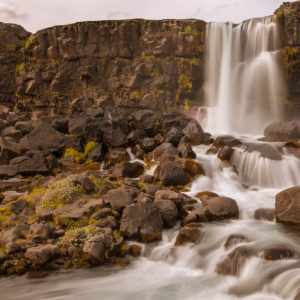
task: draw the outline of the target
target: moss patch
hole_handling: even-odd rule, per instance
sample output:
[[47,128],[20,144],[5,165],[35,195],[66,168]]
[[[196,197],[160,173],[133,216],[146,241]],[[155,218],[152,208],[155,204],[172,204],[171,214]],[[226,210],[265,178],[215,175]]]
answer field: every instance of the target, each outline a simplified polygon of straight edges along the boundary
[[71,157],[75,163],[82,163],[86,162],[88,155],[91,152],[96,148],[98,147],[99,143],[92,141],[91,141],[86,144],[84,152],[82,153],[72,148],[68,148],[65,150],[64,157]]

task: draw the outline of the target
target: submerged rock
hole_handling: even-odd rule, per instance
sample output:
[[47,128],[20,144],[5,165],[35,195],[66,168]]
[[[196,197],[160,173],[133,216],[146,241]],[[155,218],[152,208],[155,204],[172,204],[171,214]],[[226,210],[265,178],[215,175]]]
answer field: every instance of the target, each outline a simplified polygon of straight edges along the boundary
[[258,220],[273,221],[274,221],[275,215],[275,209],[271,208],[262,208],[255,210],[254,214],[254,218]]

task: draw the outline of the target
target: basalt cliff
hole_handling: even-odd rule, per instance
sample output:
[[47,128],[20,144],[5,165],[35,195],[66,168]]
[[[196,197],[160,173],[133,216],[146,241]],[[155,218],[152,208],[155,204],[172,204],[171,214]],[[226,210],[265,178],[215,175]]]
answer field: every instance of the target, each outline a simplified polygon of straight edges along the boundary
[[[48,113],[66,113],[72,111],[80,111],[92,106],[113,106],[127,110],[145,108],[160,111],[199,104],[203,101],[203,86],[205,35],[206,22],[198,20],[165,20],[155,21],[137,19],[133,20],[85,22],[43,29],[33,35],[17,25],[0,23],[0,103],[7,105],[16,110],[41,111]],[[300,99],[300,23],[299,18],[300,2],[285,3],[275,12],[281,38],[281,64],[286,78],[287,88],[286,97],[282,100],[291,112],[299,111]]]

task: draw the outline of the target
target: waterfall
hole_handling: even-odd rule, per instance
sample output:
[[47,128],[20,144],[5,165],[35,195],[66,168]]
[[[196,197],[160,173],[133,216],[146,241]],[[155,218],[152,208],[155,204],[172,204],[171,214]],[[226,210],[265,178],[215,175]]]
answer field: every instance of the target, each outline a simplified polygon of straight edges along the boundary
[[261,133],[264,127],[273,121],[281,119],[280,101],[283,91],[283,84],[276,58],[276,53],[279,46],[279,39],[274,15],[268,17],[249,20],[237,25],[230,23],[208,23],[206,32],[205,82],[204,86],[205,96],[205,104],[209,109],[205,112],[206,120],[204,126],[208,131],[217,132],[257,133]]

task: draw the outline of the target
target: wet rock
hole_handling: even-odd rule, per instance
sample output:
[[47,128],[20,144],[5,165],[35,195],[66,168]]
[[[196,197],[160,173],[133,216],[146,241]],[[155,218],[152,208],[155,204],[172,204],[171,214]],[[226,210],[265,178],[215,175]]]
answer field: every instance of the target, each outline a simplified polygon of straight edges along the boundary
[[39,265],[39,266],[43,265],[56,255],[58,254],[59,248],[55,245],[47,244],[45,245],[37,246],[27,249],[26,254],[25,252],[25,257],[30,260],[30,262],[34,265]]
[[215,139],[213,143],[213,146],[217,148],[220,148],[225,146],[232,147],[238,146],[242,144],[239,140],[231,136],[227,135],[223,136],[220,136]]
[[175,245],[176,246],[181,246],[186,244],[189,243],[199,244],[200,240],[200,232],[198,228],[194,227],[183,227],[179,232],[176,238]]
[[221,161],[225,162],[229,162],[231,159],[234,152],[234,149],[230,148],[232,147],[225,146],[221,148],[218,153],[218,157]]
[[286,153],[291,154],[300,159],[300,142],[294,141],[290,141],[284,145],[283,149]]
[[126,206],[124,210],[123,210],[120,228],[120,232],[124,237],[133,239],[137,239],[143,242],[150,242],[156,240],[160,240],[161,238],[163,223],[162,217],[158,208],[152,201],[148,201],[145,203],[137,203]]
[[212,147],[210,148],[206,151],[207,156],[208,155],[213,155],[218,153],[219,149],[215,147]]
[[108,165],[114,165],[118,163],[124,162],[125,161],[129,161],[130,159],[129,155],[125,149],[121,148],[115,148],[111,150],[105,155],[105,160],[107,161]]
[[128,248],[128,251],[127,251],[129,255],[134,256],[132,257],[137,257],[141,255],[142,251],[142,250],[141,246],[133,244],[134,245],[130,245]]
[[207,206],[209,199],[216,197],[219,197],[219,195],[215,193],[208,191],[202,191],[204,192],[200,192],[196,194],[196,197],[200,198],[201,202],[202,202],[202,206]]
[[119,189],[111,190],[109,191],[106,196],[106,202],[110,203],[112,209],[117,210],[121,210],[126,206],[132,203],[137,196],[136,190],[131,188],[126,189],[124,188],[117,188]]
[[276,142],[277,141],[286,141],[291,140],[300,139],[300,127],[295,120],[291,122],[287,123],[280,122],[276,122],[272,123],[265,128],[264,133],[265,136],[268,141]]
[[209,200],[206,209],[207,207],[207,216],[208,214],[210,220],[235,219],[239,217],[239,209],[237,204],[236,201],[230,198],[224,197],[216,197]]
[[53,152],[62,152],[64,148],[65,144],[65,140],[63,134],[59,132],[49,125],[45,123],[40,123],[28,134],[23,137],[20,141],[20,147],[25,150],[36,150],[38,151],[49,150]]
[[245,243],[249,242],[248,238],[240,234],[231,234],[227,239],[224,246],[226,250],[227,250],[241,243]]
[[186,225],[190,223],[207,222],[209,221],[209,217],[207,212],[207,208],[205,207],[198,207],[194,209],[193,209],[186,217],[183,222],[184,225]]
[[177,147],[180,141],[183,136],[184,135],[182,130],[178,128],[174,127],[172,127],[170,131],[167,132],[165,139],[166,142],[169,143],[173,144],[176,148]]
[[190,158],[177,158],[176,157],[175,162],[179,163],[184,167],[184,171],[193,178],[197,177],[195,176],[205,175],[205,173],[201,164],[197,162]]
[[262,208],[255,210],[254,214],[254,218],[258,220],[273,221],[274,221],[275,215],[275,209],[269,208]]
[[259,256],[267,260],[273,261],[276,260],[289,259],[294,257],[294,253],[289,249],[284,247],[277,247],[276,246],[272,247],[266,248],[260,251]]
[[295,187],[284,190],[276,195],[275,212],[277,222],[285,223],[300,224],[300,186]]
[[179,210],[182,208],[183,203],[184,199],[182,195],[176,192],[169,190],[157,190],[155,194],[155,200],[156,202],[159,201],[169,200],[173,202]]
[[280,160],[282,159],[282,155],[280,151],[273,145],[264,143],[247,143],[246,146],[246,151],[251,153],[251,152],[255,151],[260,153],[260,157],[269,158],[267,159],[276,160]]
[[241,246],[236,248],[227,255],[223,262],[219,263],[216,267],[216,271],[218,274],[225,275],[232,275],[239,276],[246,262],[248,257],[250,256],[250,251],[245,247]]
[[205,135],[201,127],[197,121],[193,119],[191,119],[187,125],[183,130],[184,137],[184,141],[193,145],[198,145],[204,142],[205,139]]
[[113,171],[113,175],[117,177],[123,177],[136,178],[143,174],[144,170],[144,165],[138,162],[123,162],[115,165]]
[[189,179],[184,169],[181,164],[174,162],[170,161],[161,164],[160,168],[159,177],[163,184],[164,185],[169,186],[184,185],[188,183]]
[[103,228],[94,236],[85,242],[83,249],[84,253],[88,256],[90,260],[94,263],[100,264],[104,262],[105,258],[105,250],[111,247],[111,246],[113,242],[113,234],[111,229],[109,228]]
[[178,151],[179,151],[181,157],[185,158],[189,158],[194,159],[196,158],[196,154],[195,153],[192,149],[191,145],[187,143],[180,143],[178,147]]
[[157,207],[158,207],[165,225],[168,227],[171,227],[175,225],[176,220],[178,212],[177,208],[173,201],[169,200],[156,200],[155,203]]

